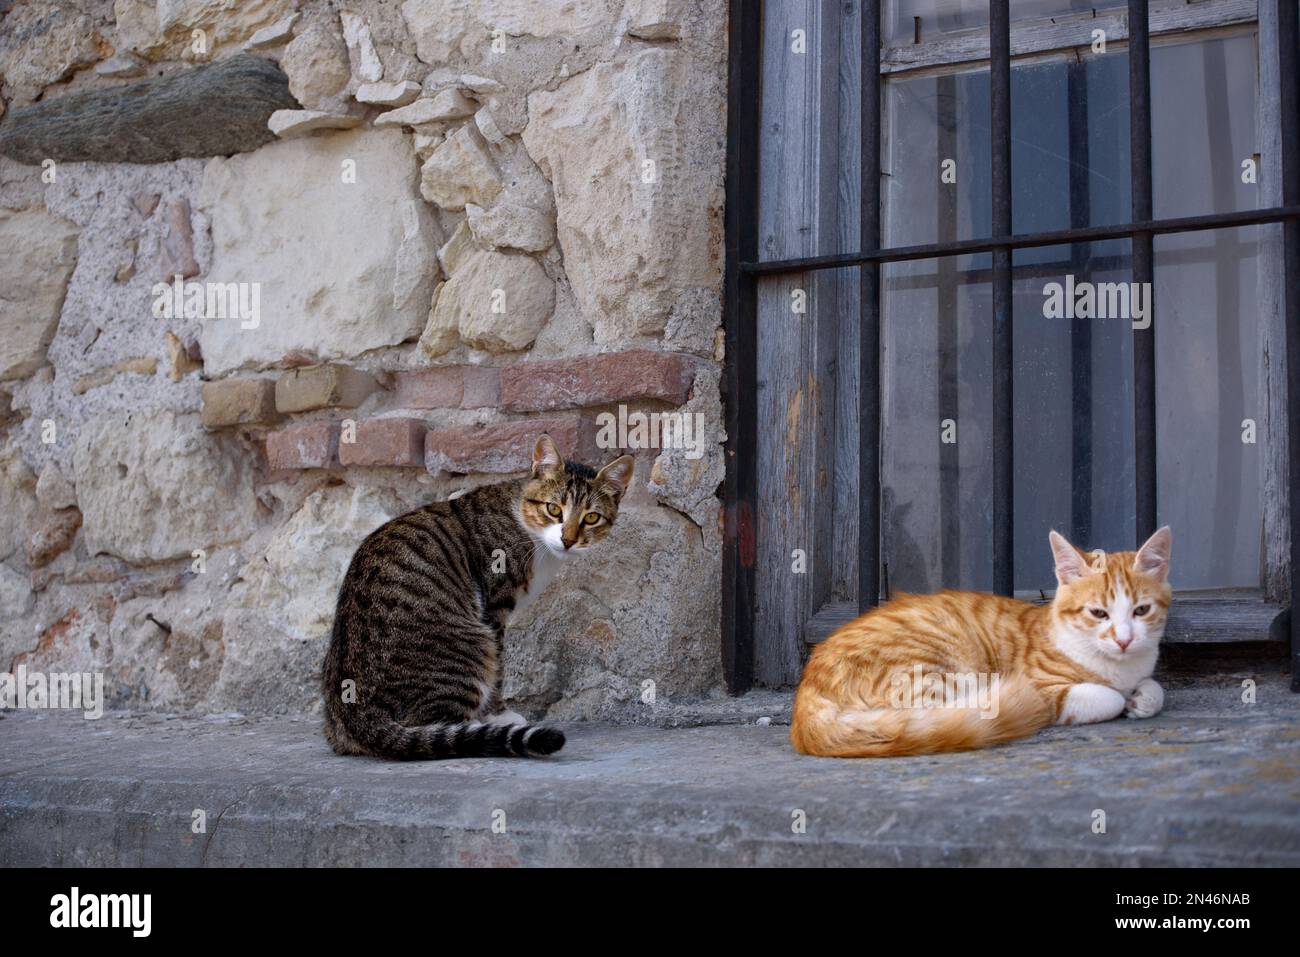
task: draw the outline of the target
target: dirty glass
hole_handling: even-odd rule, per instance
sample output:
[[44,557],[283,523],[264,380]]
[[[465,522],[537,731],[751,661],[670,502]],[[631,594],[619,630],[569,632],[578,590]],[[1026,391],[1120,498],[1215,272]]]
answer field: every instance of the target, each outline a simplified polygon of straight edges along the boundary
[[[1089,546],[1117,549],[1134,546],[1132,324],[1142,320],[1118,293],[1130,281],[1129,241],[1123,239],[1016,251],[1014,256],[1015,578],[1018,591],[1054,588],[1046,531],[1053,527]],[[927,590],[943,586],[991,588],[991,448],[990,255],[890,264],[884,270],[885,411],[884,482],[885,570],[890,590]],[[1243,421],[1260,419],[1255,227],[1156,238],[1158,517],[1176,530],[1175,585],[1183,589],[1258,585],[1260,540],[1259,445],[1243,442]],[[1075,62],[1047,62],[1012,69],[1014,230],[1018,233],[1130,221],[1127,62],[1123,51]],[[1154,210],[1158,218],[1254,208],[1256,186],[1242,181],[1243,165],[1254,154],[1255,37],[1238,36],[1152,47]],[[988,73],[976,69],[943,76],[891,79],[887,85],[886,244],[905,245],[986,236],[990,233]],[[1087,285],[1110,292],[1105,318],[1048,317],[1050,302]]]

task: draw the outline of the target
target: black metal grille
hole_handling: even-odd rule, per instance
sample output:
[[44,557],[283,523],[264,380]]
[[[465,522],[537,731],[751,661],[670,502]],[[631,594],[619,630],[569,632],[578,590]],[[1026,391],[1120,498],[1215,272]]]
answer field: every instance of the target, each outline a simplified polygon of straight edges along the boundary
[[[726,289],[727,372],[724,383],[728,437],[724,569],[723,665],[732,692],[748,689],[752,664],[753,578],[755,475],[738,453],[751,457],[756,446],[756,280],[762,276],[859,266],[861,287],[859,548],[858,591],[861,610],[876,605],[880,592],[881,395],[880,390],[880,263],[992,252],[993,524],[992,561],[995,591],[1010,595],[1013,589],[1012,250],[1129,237],[1133,281],[1153,289],[1153,236],[1270,223],[1283,223],[1287,387],[1288,481],[1294,503],[1300,474],[1300,108],[1300,80],[1297,75],[1297,3],[1293,0],[1261,0],[1277,4],[1277,36],[1280,73],[1282,200],[1278,207],[1172,219],[1152,220],[1152,184],[1149,13],[1147,0],[1128,0],[1132,223],[1012,235],[1010,16],[1008,0],[990,1],[990,110],[992,153],[992,228],[990,237],[882,249],[880,227],[880,22],[878,1],[866,2],[861,20],[861,252],[765,262],[758,261],[758,127],[761,98],[761,0],[731,0]],[[1144,330],[1134,330],[1134,445],[1137,542],[1155,530],[1157,513],[1155,351],[1155,321]],[[1290,577],[1292,597],[1300,593],[1300,507],[1290,507]],[[1290,615],[1292,689],[1300,690],[1300,616]]]

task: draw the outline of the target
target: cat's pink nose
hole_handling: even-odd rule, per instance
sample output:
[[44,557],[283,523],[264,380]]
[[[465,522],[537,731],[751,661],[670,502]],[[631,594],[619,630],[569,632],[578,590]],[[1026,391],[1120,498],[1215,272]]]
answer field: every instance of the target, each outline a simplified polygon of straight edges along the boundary
[[1131,644],[1133,639],[1131,637],[1127,638],[1121,638],[1117,636],[1114,639],[1116,643],[1122,651],[1126,651],[1127,647]]

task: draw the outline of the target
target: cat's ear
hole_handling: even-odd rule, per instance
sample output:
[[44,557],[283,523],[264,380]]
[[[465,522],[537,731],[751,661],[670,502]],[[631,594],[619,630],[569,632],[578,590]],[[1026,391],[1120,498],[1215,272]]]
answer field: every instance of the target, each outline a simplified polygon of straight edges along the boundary
[[551,476],[564,471],[564,462],[552,439],[545,432],[536,440],[532,460],[532,477],[539,477]]
[[625,454],[605,465],[597,474],[596,481],[611,487],[616,491],[617,496],[621,498],[630,484],[634,470],[634,459],[632,455]]
[[1162,581],[1166,580],[1168,574],[1172,541],[1172,534],[1169,526],[1164,526],[1151,535],[1149,539],[1143,544],[1136,554],[1133,567],[1135,571],[1154,577]]
[[1058,582],[1062,585],[1066,585],[1090,573],[1091,568],[1087,557],[1061,535],[1054,530],[1049,533],[1049,539],[1055,559],[1055,571]]

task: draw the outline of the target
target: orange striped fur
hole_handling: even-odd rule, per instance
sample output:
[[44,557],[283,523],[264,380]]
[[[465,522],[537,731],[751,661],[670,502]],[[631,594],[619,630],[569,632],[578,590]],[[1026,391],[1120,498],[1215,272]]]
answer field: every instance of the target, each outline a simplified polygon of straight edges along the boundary
[[[1163,693],[1151,678],[1172,594],[1167,580],[1171,535],[1163,527],[1136,552],[1081,552],[1053,531],[1051,537],[1059,586],[1051,604],[1040,606],[991,594],[948,590],[931,595],[901,595],[840,628],[816,648],[806,666],[795,699],[791,735],[794,748],[802,754],[842,757],[909,755],[974,749],[1027,736],[1051,724],[1099,721],[1119,716],[1148,717],[1163,705]],[[967,677],[965,687],[940,687],[938,675],[984,676],[983,697]]]

